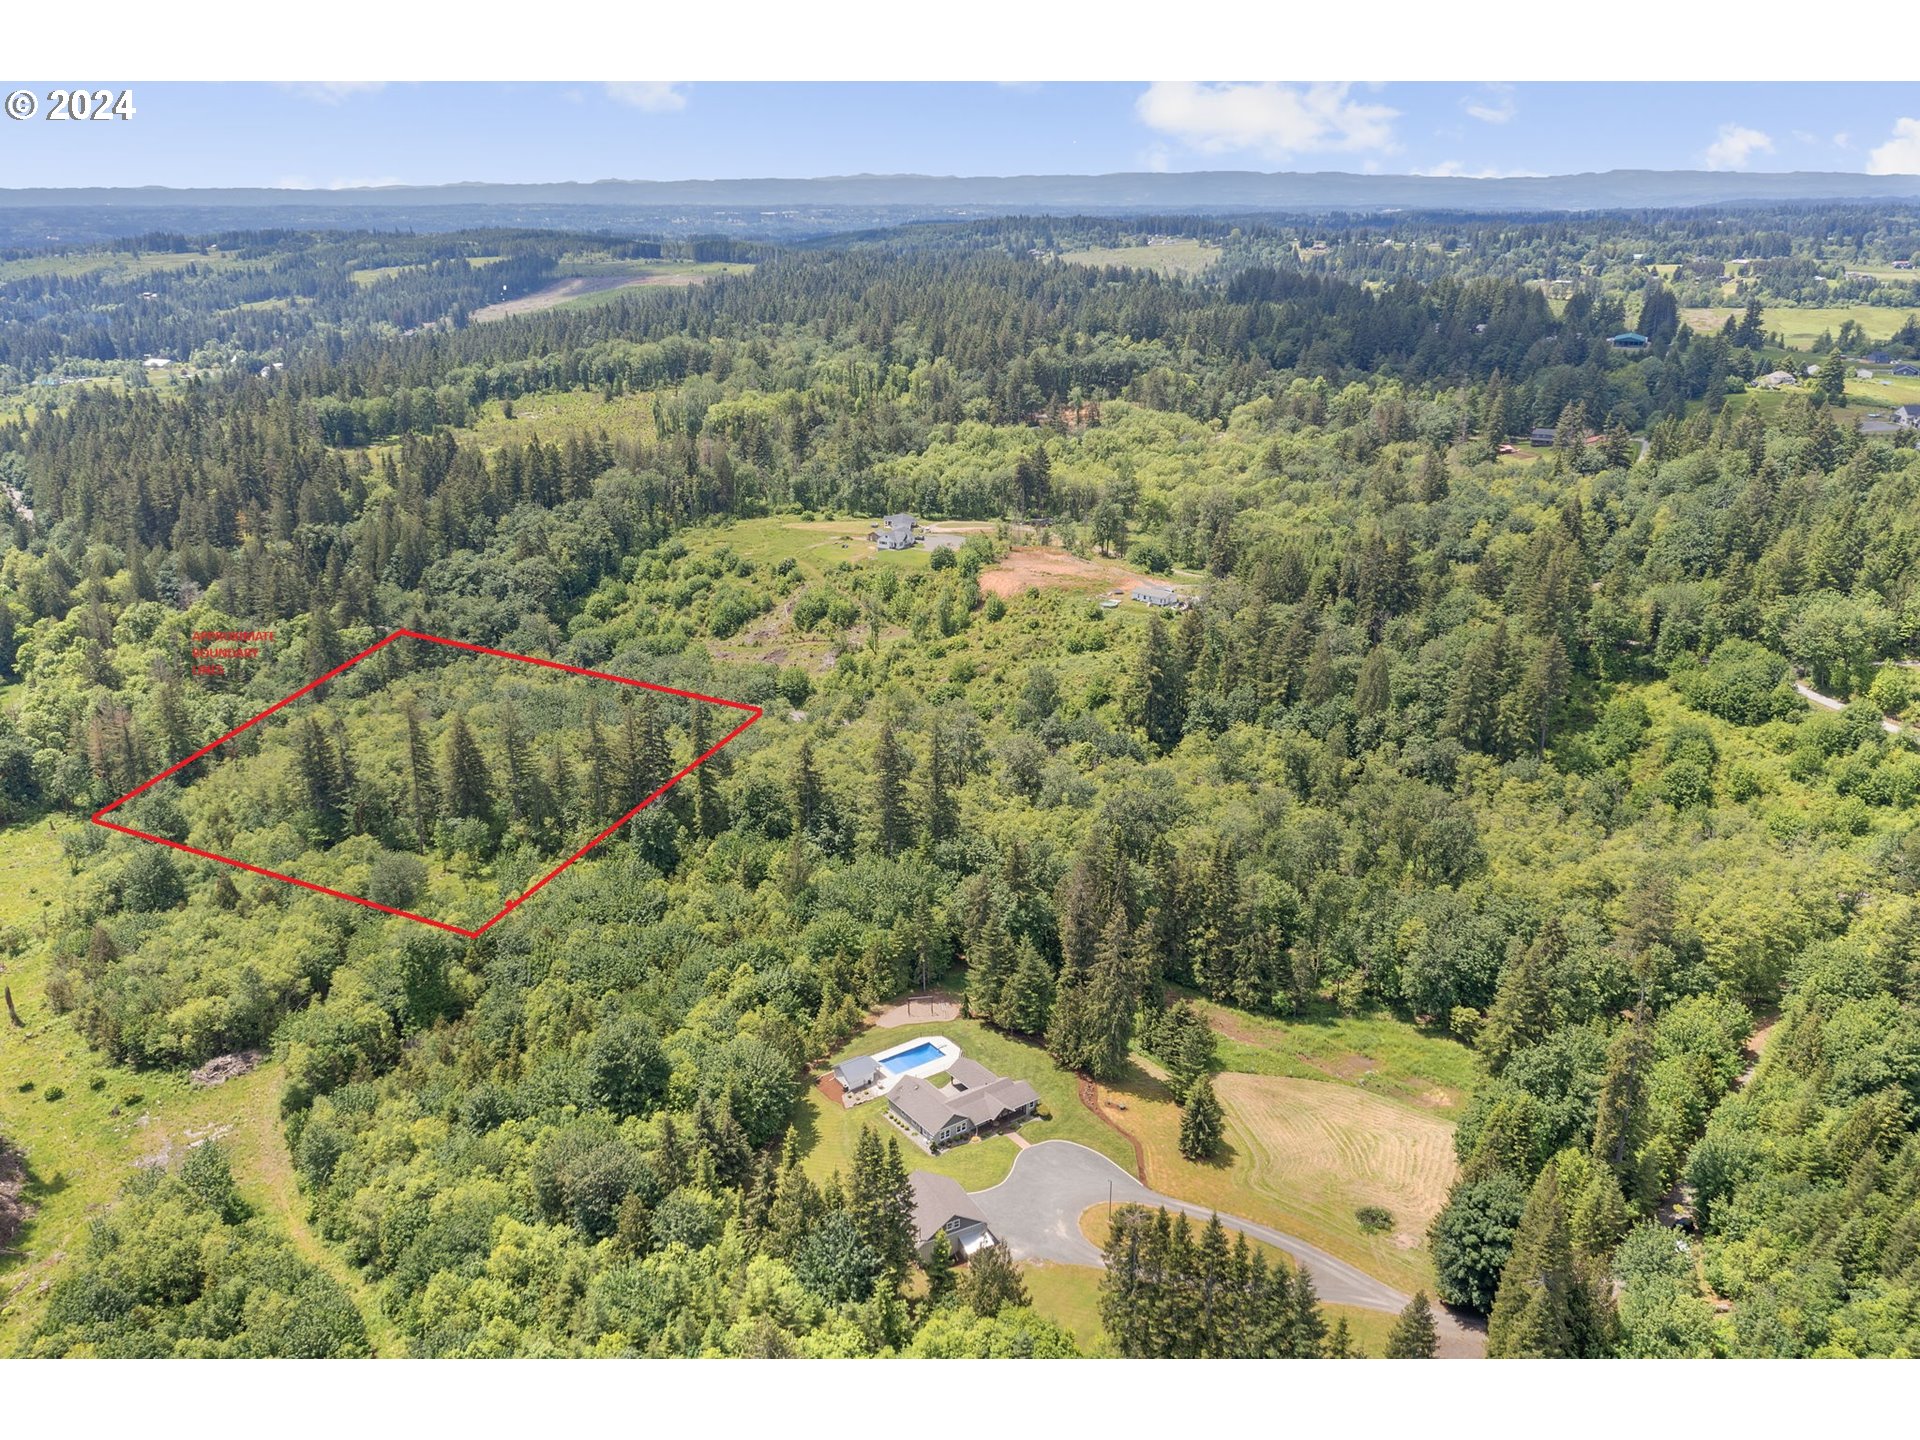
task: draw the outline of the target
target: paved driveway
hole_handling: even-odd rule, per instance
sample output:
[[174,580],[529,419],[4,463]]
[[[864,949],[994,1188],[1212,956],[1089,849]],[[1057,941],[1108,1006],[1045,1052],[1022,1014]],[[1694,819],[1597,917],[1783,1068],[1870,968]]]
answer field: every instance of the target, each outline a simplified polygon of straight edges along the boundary
[[[1144,1204],[1183,1212],[1204,1224],[1213,1211],[1154,1192],[1099,1153],[1072,1141],[1050,1140],[1020,1152],[1006,1181],[973,1195],[993,1231],[1011,1247],[1016,1258],[1100,1267],[1102,1252],[1082,1235],[1078,1221],[1087,1208],[1108,1202]],[[1311,1272],[1321,1301],[1397,1313],[1409,1299],[1350,1264],[1302,1241],[1252,1221],[1221,1214],[1222,1225],[1286,1252]]]

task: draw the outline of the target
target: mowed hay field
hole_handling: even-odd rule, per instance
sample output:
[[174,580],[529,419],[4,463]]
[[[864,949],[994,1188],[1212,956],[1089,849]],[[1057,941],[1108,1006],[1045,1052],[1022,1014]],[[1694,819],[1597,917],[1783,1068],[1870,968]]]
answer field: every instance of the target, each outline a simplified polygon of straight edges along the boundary
[[1444,1204],[1457,1172],[1450,1123],[1349,1086],[1272,1076],[1225,1074],[1215,1084],[1237,1147],[1244,1150],[1247,1182],[1333,1233],[1358,1229],[1353,1212],[1366,1204],[1384,1207],[1395,1217],[1392,1230],[1379,1236],[1361,1236],[1364,1243],[1405,1252],[1424,1247],[1426,1229]]
[[[1341,1017],[1321,1023],[1284,1022],[1212,1006],[1201,1007],[1216,1031],[1222,1069],[1214,1084],[1227,1118],[1225,1144],[1210,1162],[1190,1162],[1178,1152],[1180,1111],[1151,1061],[1135,1056],[1124,1079],[1099,1091],[1102,1115],[1139,1141],[1148,1185],[1163,1193],[1273,1226],[1327,1250],[1406,1292],[1434,1286],[1425,1233],[1454,1180],[1453,1119],[1474,1081],[1474,1061],[1462,1045],[1384,1016]],[[1393,1228],[1380,1234],[1362,1230],[1355,1212],[1363,1205],[1380,1205],[1394,1214]]]

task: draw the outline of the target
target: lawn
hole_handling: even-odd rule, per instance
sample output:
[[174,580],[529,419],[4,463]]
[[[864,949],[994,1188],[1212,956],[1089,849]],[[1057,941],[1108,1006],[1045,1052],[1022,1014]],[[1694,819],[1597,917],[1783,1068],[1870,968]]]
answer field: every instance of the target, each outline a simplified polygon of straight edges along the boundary
[[[1883,342],[1898,330],[1916,307],[1839,306],[1835,307],[1801,307],[1767,306],[1761,323],[1768,332],[1780,331],[1791,348],[1806,350],[1823,332],[1834,334],[1848,318],[1855,320],[1873,342]],[[1744,314],[1742,307],[1706,307],[1682,309],[1682,317],[1699,331],[1718,332],[1729,317]]]
[[1220,247],[1195,239],[1176,239],[1166,243],[1111,247],[1090,247],[1061,252],[1059,259],[1066,262],[1095,266],[1112,266],[1155,271],[1163,275],[1199,275],[1218,261],[1222,253]]
[[[1131,1171],[1133,1152],[1123,1137],[1090,1114],[1078,1100],[1076,1076],[1057,1067],[1040,1047],[990,1030],[978,1022],[956,1018],[863,1033],[832,1058],[836,1061],[932,1035],[945,1035],[959,1045],[964,1053],[1001,1075],[1028,1080],[1041,1097],[1041,1113],[1020,1127],[1022,1137],[1033,1143],[1054,1139],[1074,1140],[1096,1150]],[[950,1175],[968,1190],[980,1190],[1004,1181],[1019,1151],[1015,1142],[1005,1134],[956,1146],[930,1158],[887,1120],[885,1102],[878,1099],[847,1110],[811,1085],[793,1113],[808,1175],[821,1182],[833,1171],[848,1172],[859,1131],[871,1126],[884,1136],[899,1136],[908,1166]]]
[[1058,1264],[1023,1264],[1022,1273],[1034,1311],[1071,1333],[1080,1351],[1088,1356],[1103,1356],[1112,1354],[1099,1313],[1099,1287],[1104,1271],[1098,1268]]

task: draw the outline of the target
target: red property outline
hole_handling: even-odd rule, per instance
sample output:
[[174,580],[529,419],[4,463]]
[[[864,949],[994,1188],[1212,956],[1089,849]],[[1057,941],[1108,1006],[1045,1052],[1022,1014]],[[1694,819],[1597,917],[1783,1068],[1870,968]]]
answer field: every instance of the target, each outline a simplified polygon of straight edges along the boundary
[[[416,922],[472,939],[485,933],[761,718],[762,708],[748,703],[700,694],[535,657],[521,655],[402,628],[392,633],[94,813],[90,820],[110,830]],[[410,638],[502,659],[506,659],[748,712],[747,717],[640,802],[551,870],[476,929],[468,929],[131,828],[104,817],[168,777],[400,638]]]

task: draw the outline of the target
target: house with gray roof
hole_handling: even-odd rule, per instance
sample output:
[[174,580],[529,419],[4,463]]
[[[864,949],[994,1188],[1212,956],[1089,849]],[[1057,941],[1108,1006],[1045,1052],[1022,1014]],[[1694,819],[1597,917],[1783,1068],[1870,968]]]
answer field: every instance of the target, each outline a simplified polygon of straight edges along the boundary
[[980,1208],[970,1195],[951,1177],[916,1170],[909,1177],[914,1206],[915,1250],[923,1264],[931,1259],[936,1239],[942,1233],[947,1234],[950,1253],[955,1260],[965,1259],[999,1242],[980,1214]]
[[859,1055],[842,1062],[834,1067],[832,1074],[847,1095],[852,1096],[873,1086],[883,1073],[875,1055]]
[[942,1092],[918,1077],[908,1076],[897,1082],[887,1094],[888,1114],[931,1152],[968,1137],[975,1129],[974,1121],[951,1108]]
[[906,550],[917,543],[915,519],[909,512],[887,516],[877,523],[869,536],[879,550]]
[[1907,404],[1898,407],[1892,411],[1892,418],[1897,426],[1904,428],[1920,428],[1920,405]]
[[902,1077],[886,1094],[889,1117],[930,1153],[999,1126],[1015,1124],[1037,1112],[1040,1096],[1027,1081],[997,1076],[980,1063],[961,1056],[950,1063],[950,1083],[941,1089],[916,1076]]

